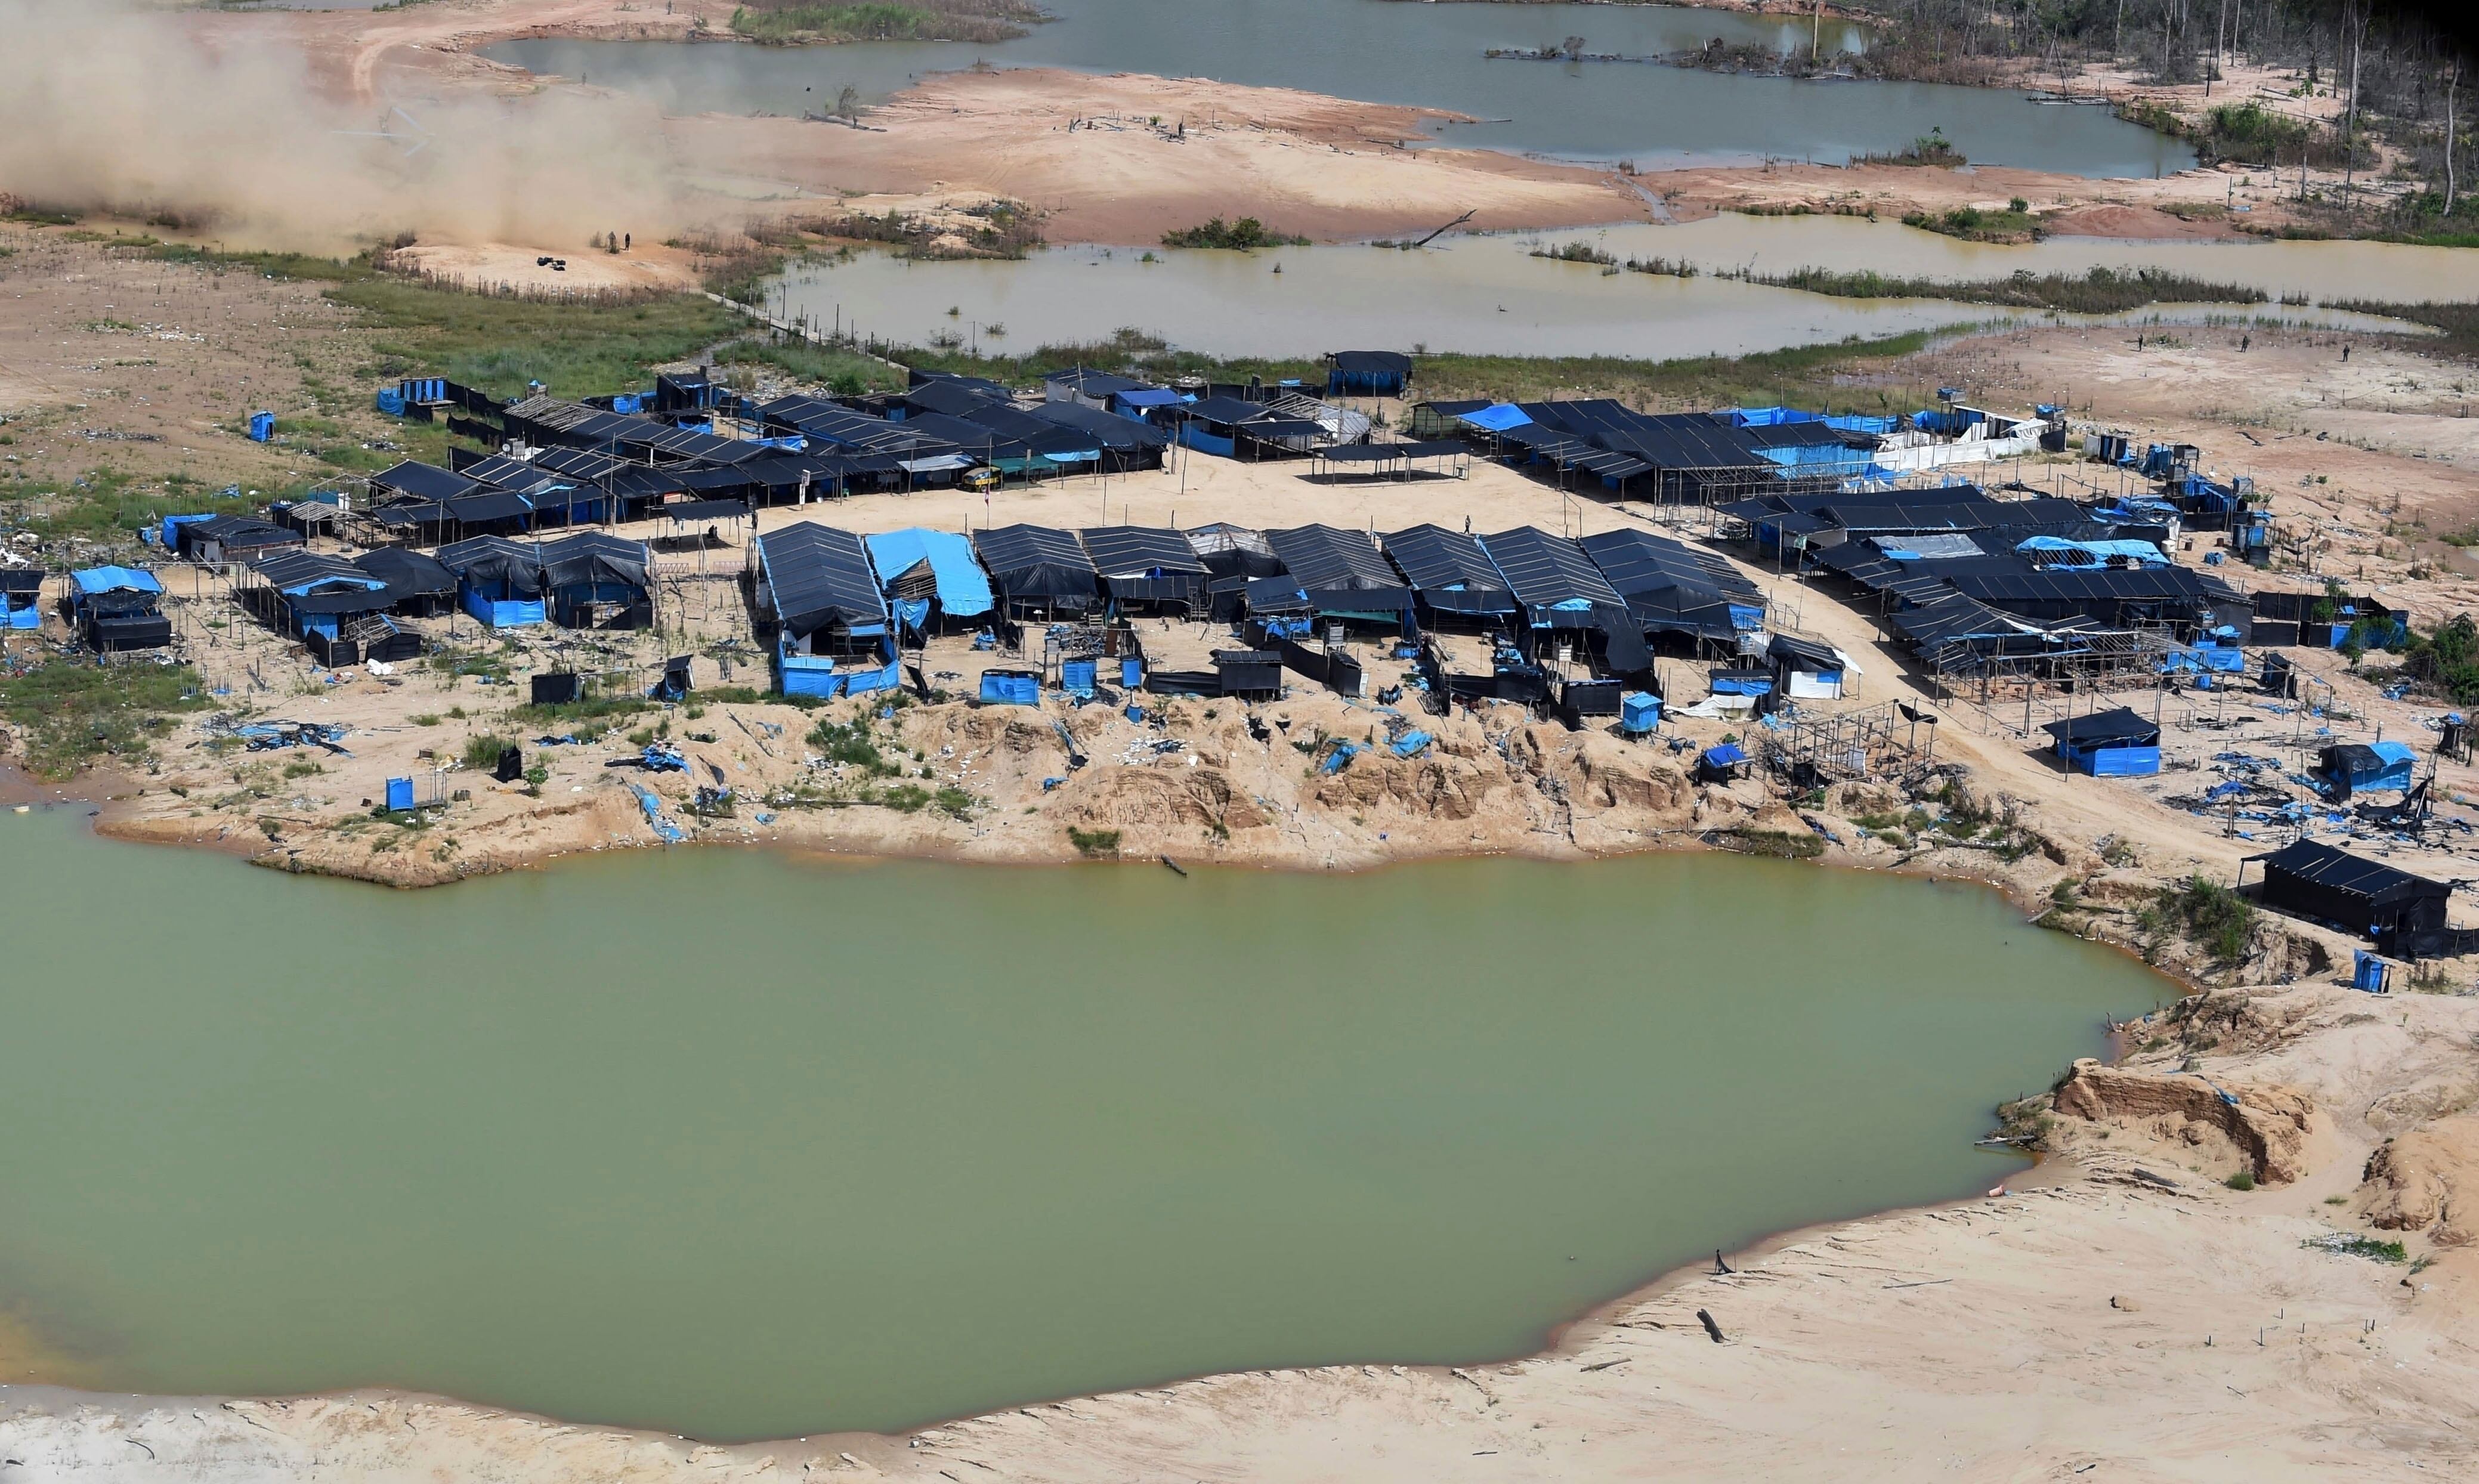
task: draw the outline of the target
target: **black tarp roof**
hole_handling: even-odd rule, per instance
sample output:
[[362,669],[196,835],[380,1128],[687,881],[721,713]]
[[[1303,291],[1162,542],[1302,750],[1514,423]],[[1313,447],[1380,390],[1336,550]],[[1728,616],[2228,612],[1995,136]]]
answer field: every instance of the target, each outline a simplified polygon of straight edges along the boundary
[[652,513],[664,519],[680,522],[738,521],[748,518],[751,512],[748,503],[733,499],[704,499],[673,503],[662,506]]
[[1104,448],[1120,451],[1165,448],[1170,441],[1168,433],[1149,423],[1074,402],[1043,402],[1022,409],[1028,417],[1072,430]]
[[1577,542],[1617,591],[1627,597],[1679,587],[1752,606],[1763,606],[1762,595],[1757,586],[1717,554],[1696,550],[1674,540],[1635,529],[1620,529],[1584,536]]
[[481,481],[475,477],[458,473],[424,463],[410,460],[402,462],[370,477],[370,483],[373,489],[423,500],[442,501],[471,493],[481,487]]
[[548,485],[575,483],[575,476],[564,474],[552,469],[493,453],[462,463],[457,473],[468,478],[477,480],[499,489],[529,495]]
[[643,468],[609,454],[588,449],[566,448],[544,448],[531,460],[535,468],[552,471],[570,477],[592,481],[600,480],[628,470]]
[[1773,636],[1767,648],[1768,656],[1779,660],[1787,660],[1797,667],[1817,672],[1831,672],[1843,669],[1845,658],[1830,646],[1777,633]]
[[1125,392],[1155,389],[1151,384],[1080,366],[1048,373],[1044,378],[1046,383],[1068,386],[1081,396],[1104,398]]
[[299,532],[254,517],[226,515],[181,525],[176,539],[185,545],[198,541],[214,542],[227,549],[303,545],[305,539]]
[[261,556],[249,562],[250,570],[273,587],[280,588],[340,582],[361,587],[369,582],[382,579],[341,557],[302,550],[290,550]]
[[1528,608],[1546,609],[1572,602],[1623,609],[1624,601],[1576,543],[1533,527],[1518,527],[1480,538],[1487,555],[1505,578],[1516,598]]
[[801,523],[761,535],[756,541],[774,609],[780,626],[798,635],[824,627],[884,624],[887,612],[880,583],[860,539],[852,533],[814,523]]
[[539,593],[541,578],[540,564],[531,546],[499,536],[481,536],[439,548],[437,559],[464,580],[480,584],[504,583],[521,592]]
[[935,413],[958,417],[969,417],[974,409],[990,405],[1008,405],[1012,399],[1004,393],[995,393],[966,381],[934,379],[913,384],[901,397],[907,406],[924,413]]
[[2246,857],[2263,863],[2267,871],[2278,870],[2333,890],[2376,901],[2409,897],[2448,895],[2450,884],[2422,878],[2315,841],[2302,839],[2279,851]]
[[1411,591],[1366,532],[1314,525],[1266,531],[1266,540],[1291,578],[1321,607],[1353,609],[1400,608],[1410,603]]
[[1515,612],[1519,606],[1506,581],[1475,536],[1424,524],[1384,536],[1385,552],[1430,606],[1457,613],[1498,614]]
[[1653,468],[1670,470],[1753,469],[1771,472],[1776,466],[1759,454],[1745,431],[1701,414],[1652,415],[1637,412],[1611,398],[1586,398],[1520,404],[1521,409],[1541,427],[1568,433],[1601,448],[1634,456]]
[[1195,402],[1168,409],[1173,414],[1184,418],[1224,424],[1239,424],[1268,420],[1273,415],[1264,404],[1227,396],[1213,396]]
[[1098,594],[1098,573],[1075,534],[1062,530],[1021,524],[975,532],[973,539],[976,554],[1001,595],[1011,600],[1090,600]]
[[[508,491],[484,487],[444,502],[443,508],[447,518],[463,525],[475,525],[523,518],[531,514],[535,507],[523,497]],[[565,498],[554,496],[551,502],[554,506],[564,502]]]
[[648,585],[648,549],[643,542],[628,541],[604,532],[583,531],[541,543],[537,551],[547,585],[553,588],[586,584],[622,583],[642,588]]
[[1392,373],[1409,375],[1414,366],[1409,354],[1389,351],[1337,351],[1329,354],[1327,359],[1335,370],[1348,373]]
[[2158,743],[2160,729],[2155,722],[2122,706],[2047,724],[2043,728],[2060,744],[2088,749],[2117,746],[2150,746]]
[[434,557],[398,548],[378,548],[354,557],[354,565],[388,583],[391,601],[399,601],[409,598],[451,594],[456,588],[456,575]]
[[1261,532],[1228,523],[1219,522],[1187,529],[1184,533],[1197,555],[1218,576],[1266,576],[1280,573],[1281,565]]
[[1202,577],[1210,571],[1184,535],[1175,529],[1122,525],[1086,528],[1077,533],[1095,570],[1105,577],[1188,575]]
[[39,591],[45,576],[42,568],[0,568],[0,592],[23,594]]

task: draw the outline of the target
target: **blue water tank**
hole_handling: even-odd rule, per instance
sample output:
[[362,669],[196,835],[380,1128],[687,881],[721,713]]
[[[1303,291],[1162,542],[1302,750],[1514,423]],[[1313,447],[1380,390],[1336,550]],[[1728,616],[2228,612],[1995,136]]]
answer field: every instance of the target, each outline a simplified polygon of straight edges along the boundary
[[271,412],[261,411],[251,414],[248,424],[248,436],[252,441],[266,443],[271,440],[275,427],[275,418]]
[[392,811],[410,811],[416,807],[414,781],[411,778],[392,778],[386,780],[386,807]]
[[1648,732],[1658,727],[1661,716],[1662,703],[1658,697],[1644,692],[1628,692],[1622,696],[1622,729],[1634,733]]
[[1139,657],[1130,656],[1122,658],[1120,666],[1121,684],[1125,688],[1133,690],[1141,688],[1143,684],[1143,662]]

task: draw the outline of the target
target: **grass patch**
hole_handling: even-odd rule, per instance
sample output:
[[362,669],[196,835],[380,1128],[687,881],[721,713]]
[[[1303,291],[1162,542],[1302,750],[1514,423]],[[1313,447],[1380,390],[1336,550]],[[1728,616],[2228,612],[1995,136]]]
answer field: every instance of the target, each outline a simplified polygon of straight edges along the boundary
[[874,357],[848,350],[800,344],[777,345],[754,341],[741,341],[720,348],[714,356],[719,366],[762,366],[827,388],[838,395],[856,396],[875,391],[902,390],[907,379],[904,373]]
[[1901,150],[1890,153],[1875,153],[1853,157],[1853,164],[1955,168],[1968,164],[1967,158],[1944,136],[1940,127],[1933,127],[1929,135],[1918,137]]
[[2011,243],[2039,240],[2046,232],[2028,210],[2013,208],[1996,210],[1965,205],[1940,213],[1909,212],[1901,218],[1904,225],[1964,240],[1994,243]]
[[1969,303],[2096,314],[2124,312],[2159,303],[2212,302],[2262,303],[2268,297],[2262,290],[2236,284],[2217,283],[2152,269],[2112,269],[2098,266],[2083,273],[2033,274],[2026,270],[2002,279],[1957,282],[1882,274],[1870,270],[1845,272],[1806,267],[1783,274],[1745,274],[1747,281],[1832,296],[1859,298],[1939,298]]
[[219,253],[180,244],[159,244],[150,250],[157,258],[326,284],[325,297],[362,312],[366,326],[396,333],[374,342],[382,376],[433,373],[503,397],[521,396],[530,380],[539,380],[562,397],[577,398],[629,390],[644,384],[647,367],[682,359],[744,327],[739,316],[698,295],[683,294],[621,304],[542,301],[486,296],[426,286],[380,272],[366,256],[345,261],[294,253]]
[[1566,243],[1554,249],[1544,247],[1533,248],[1531,257],[1567,263],[1606,266],[1616,266],[1617,260],[1614,255],[1588,243],[1578,241]]
[[2388,1241],[2351,1233],[2332,1233],[2305,1240],[2302,1246],[2338,1255],[2354,1256],[2390,1264],[2405,1264],[2410,1259],[2405,1245],[2397,1241]]
[[529,704],[517,707],[510,715],[529,727],[625,718],[652,708],[653,703],[644,698],[626,695],[586,697],[571,703]]
[[19,525],[46,538],[80,537],[95,542],[120,539],[171,514],[255,514],[261,502],[243,498],[229,499],[207,493],[204,485],[177,474],[166,478],[161,487],[142,486],[110,468],[98,468],[69,481],[33,481],[11,487],[8,499],[0,504]]
[[2228,968],[2243,960],[2251,943],[2257,908],[2230,888],[2195,875],[2181,884],[2161,888],[2153,906],[2138,915],[2138,923],[2150,932],[2175,931],[2196,944],[2214,962]]
[[488,732],[470,737],[466,742],[461,755],[465,767],[485,771],[496,769],[502,754],[512,744],[506,739]]
[[1024,24],[1044,18],[1038,9],[1020,0],[907,0],[903,3],[870,0],[859,3],[815,3],[811,0],[754,0],[735,8],[728,24],[732,32],[760,44],[788,45],[876,40],[945,40],[995,42],[1024,36]]
[[1070,844],[1085,858],[1100,858],[1116,856],[1122,836],[1121,832],[1114,830],[1084,831],[1069,825],[1066,830]]
[[1821,857],[1825,849],[1824,841],[1814,833],[1742,829],[1723,832],[1720,837],[1723,843],[1739,853],[1786,859],[1807,859]]
[[19,675],[0,675],[0,715],[21,730],[28,772],[49,781],[67,779],[89,764],[109,757],[137,761],[148,755],[153,741],[171,730],[170,714],[200,709],[209,704],[194,669],[134,662],[105,666],[60,658]]
[[1163,245],[1171,247],[1223,249],[1249,251],[1260,247],[1311,244],[1308,238],[1269,229],[1258,218],[1250,217],[1228,222],[1218,216],[1200,225],[1165,233],[1162,240]]
[[[822,719],[807,734],[806,741],[826,761],[861,770],[870,777],[896,777],[901,770],[887,759],[876,741],[869,719],[862,715],[846,724]],[[922,804],[929,802],[929,796],[924,792]]]

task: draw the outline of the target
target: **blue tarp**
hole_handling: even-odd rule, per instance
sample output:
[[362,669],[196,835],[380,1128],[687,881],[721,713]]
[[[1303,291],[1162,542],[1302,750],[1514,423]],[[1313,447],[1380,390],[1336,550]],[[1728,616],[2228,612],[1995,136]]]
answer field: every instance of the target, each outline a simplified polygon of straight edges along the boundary
[[1520,406],[1512,403],[1498,403],[1460,416],[1457,421],[1479,429],[1494,432],[1502,432],[1531,423],[1532,420]]
[[1098,675],[1098,661],[1090,658],[1062,660],[1061,667],[1061,689],[1066,693],[1080,699],[1089,699],[1094,695]]
[[970,618],[990,612],[995,602],[990,581],[975,557],[970,539],[955,533],[917,527],[862,537],[882,587],[891,585],[898,576],[926,561],[934,578],[939,605],[950,617]]
[[2023,553],[2040,552],[2080,551],[2100,560],[2115,557],[2131,558],[2148,566],[2164,566],[2169,564],[2168,559],[2155,543],[2130,539],[2081,541],[2047,535],[2037,535],[2019,542],[2015,550]]
[[2133,777],[2158,775],[2161,767],[2161,752],[2159,746],[2090,749],[2067,749],[2066,760],[2075,769],[2094,777]]
[[1416,755],[1430,746],[1434,738],[1426,731],[1414,729],[1392,744],[1392,750],[1395,756],[1408,758]]
[[1714,676],[1710,683],[1711,693],[1717,695],[1734,695],[1762,696],[1771,694],[1774,688],[1774,681],[1771,678],[1747,676]]
[[1736,743],[1725,743],[1704,751],[1702,757],[1704,764],[1718,769],[1732,766],[1747,761],[1747,755]]
[[1039,678],[1026,671],[984,671],[981,680],[978,699],[984,703],[1030,705],[1037,706],[1039,703]]
[[116,566],[101,566],[72,573],[72,580],[79,595],[89,596],[117,591],[133,591],[144,593],[163,593],[162,584],[151,572]]
[[2209,646],[2173,648],[2162,664],[2163,673],[2185,672],[2242,675],[2245,669],[2244,652],[2238,649]]

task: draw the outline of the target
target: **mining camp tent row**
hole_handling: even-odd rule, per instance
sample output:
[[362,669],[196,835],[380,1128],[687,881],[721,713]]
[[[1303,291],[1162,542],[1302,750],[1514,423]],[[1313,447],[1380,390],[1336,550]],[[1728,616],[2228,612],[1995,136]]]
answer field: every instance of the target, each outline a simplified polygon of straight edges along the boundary
[[1724,644],[1763,628],[1765,606],[1761,592],[1719,556],[1696,550],[1671,539],[1629,527],[1584,536],[1577,543],[1621,597],[1640,627],[1646,630],[1675,632]]
[[771,620],[779,685],[785,695],[830,697],[893,687],[901,681],[884,596],[862,541],[853,533],[812,523],[801,523],[761,535],[754,545],[758,603]]
[[1651,668],[1652,656],[1623,598],[1608,582],[1578,544],[1532,527],[1520,527],[1481,537],[1482,547],[1522,607],[1527,625],[1532,629],[1571,628],[1601,631],[1609,669],[1619,675],[1639,674]]

